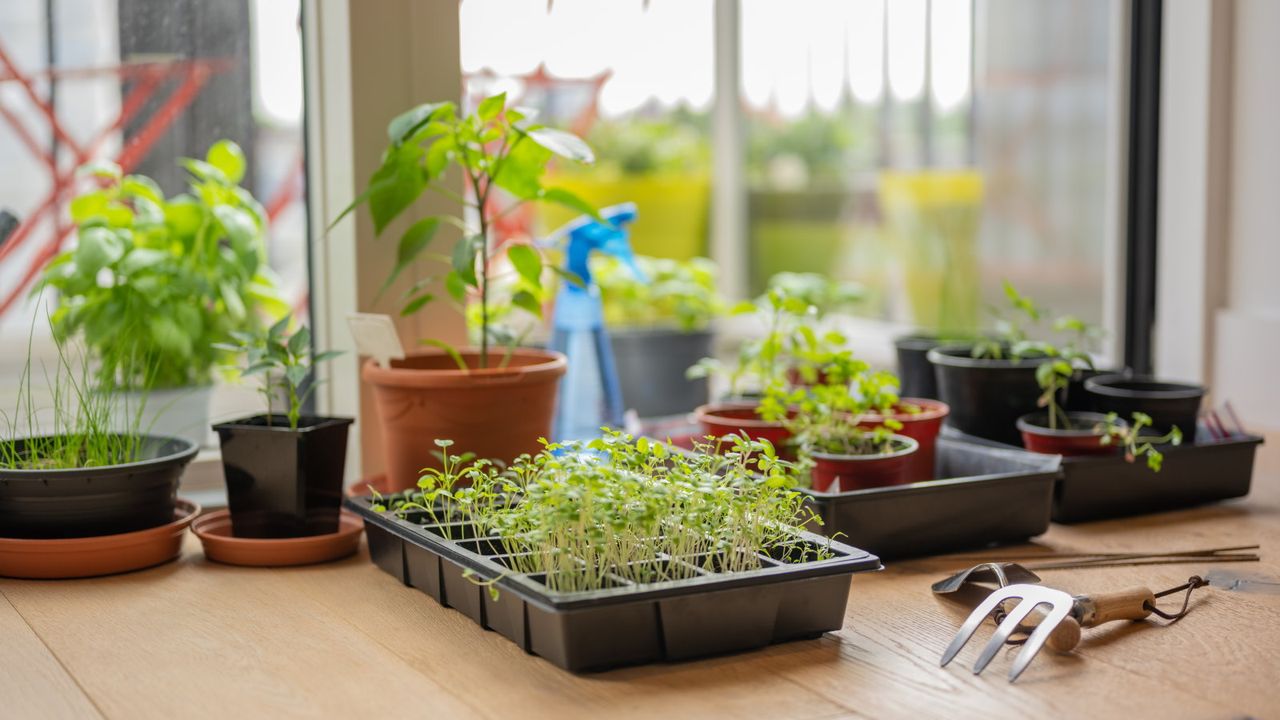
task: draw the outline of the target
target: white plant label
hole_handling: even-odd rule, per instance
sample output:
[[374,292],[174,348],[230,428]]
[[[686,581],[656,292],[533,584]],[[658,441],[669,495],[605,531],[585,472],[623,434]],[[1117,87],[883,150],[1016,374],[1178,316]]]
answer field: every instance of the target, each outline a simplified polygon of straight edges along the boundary
[[346,316],[359,354],[373,357],[380,366],[388,368],[390,359],[404,359],[406,355],[391,317],[385,314],[361,313],[353,313]]

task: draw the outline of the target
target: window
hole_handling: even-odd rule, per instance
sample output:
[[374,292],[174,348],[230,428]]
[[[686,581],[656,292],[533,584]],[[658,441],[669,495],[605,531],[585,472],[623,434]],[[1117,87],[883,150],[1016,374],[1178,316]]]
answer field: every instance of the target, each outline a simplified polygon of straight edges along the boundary
[[[170,0],[11,0],[0,7],[0,167],[0,207],[18,220],[0,246],[0,341],[9,347],[20,347],[34,328],[37,357],[53,353],[41,307],[27,293],[43,262],[76,238],[68,212],[70,200],[90,181],[75,176],[75,168],[92,159],[114,159],[128,172],[149,175],[171,196],[185,189],[185,173],[176,162],[183,157],[201,157],[213,142],[227,137],[242,146],[248,163],[243,184],[263,205],[269,218],[268,254],[289,304],[301,315],[308,309],[308,271],[302,127],[302,74],[298,0],[214,0],[174,2]],[[214,392],[213,418],[221,419],[258,409],[253,388],[225,386]],[[0,361],[0,407],[13,408],[10,398],[26,354],[6,351]]]

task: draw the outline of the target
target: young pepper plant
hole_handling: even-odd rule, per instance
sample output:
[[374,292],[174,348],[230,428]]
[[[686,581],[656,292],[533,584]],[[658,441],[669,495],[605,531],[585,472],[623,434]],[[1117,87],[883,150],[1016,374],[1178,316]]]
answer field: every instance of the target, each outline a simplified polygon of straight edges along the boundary
[[[367,204],[378,236],[428,189],[463,204],[462,216],[431,216],[418,219],[403,232],[397,248],[396,262],[380,292],[384,291],[423,255],[443,222],[463,231],[450,253],[433,255],[449,266],[442,283],[449,296],[463,313],[470,295],[479,303],[480,368],[489,367],[490,345],[496,337],[510,344],[513,334],[496,332],[490,288],[495,275],[494,261],[502,254],[491,238],[493,223],[527,201],[550,202],[598,218],[596,208],[564,188],[544,187],[541,179],[553,155],[584,164],[595,161],[590,147],[576,135],[534,123],[529,111],[507,106],[505,92],[482,100],[473,114],[461,115],[453,102],[422,104],[394,118],[388,126],[389,145],[363,193],[337,217],[335,224],[361,204]],[[512,304],[540,318],[544,294],[542,256],[529,244],[508,244],[505,254],[518,277],[519,287],[511,299]],[[413,285],[405,295],[401,315],[413,314],[436,298],[429,288],[439,277],[432,274]],[[456,194],[442,180],[450,165],[461,170],[466,187],[465,196]],[[468,368],[459,351],[438,339],[425,339],[421,342],[444,349],[465,372]]]
[[242,378],[262,376],[263,380],[260,390],[267,404],[267,425],[271,426],[277,394],[282,393],[285,397],[287,418],[291,430],[298,430],[302,407],[315,388],[314,383],[303,391],[302,386],[315,364],[337,357],[342,351],[325,351],[311,356],[311,336],[307,326],[301,326],[291,334],[287,333],[292,317],[287,315],[270,327],[266,333],[256,335],[238,332],[232,333],[236,343],[219,344],[217,348],[246,356],[245,366],[238,372]]

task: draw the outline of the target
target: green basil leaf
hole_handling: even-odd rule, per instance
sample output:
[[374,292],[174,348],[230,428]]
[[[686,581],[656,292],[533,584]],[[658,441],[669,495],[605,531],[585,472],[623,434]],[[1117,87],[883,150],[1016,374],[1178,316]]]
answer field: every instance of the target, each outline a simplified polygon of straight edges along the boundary
[[206,156],[206,162],[221,171],[223,175],[229,183],[238,185],[244,177],[246,163],[245,156],[239,145],[229,140],[224,139],[213,144],[209,149]]
[[540,287],[543,264],[541,256],[537,250],[527,244],[511,245],[508,250],[508,257],[519,274],[527,281],[536,287]]

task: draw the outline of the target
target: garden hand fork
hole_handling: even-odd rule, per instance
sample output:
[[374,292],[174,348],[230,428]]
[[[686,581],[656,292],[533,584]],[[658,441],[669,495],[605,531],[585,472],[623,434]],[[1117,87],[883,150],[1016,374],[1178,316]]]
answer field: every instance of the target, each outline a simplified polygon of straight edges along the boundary
[[[986,598],[968,617],[942,656],[941,665],[946,666],[959,652],[987,617],[1005,601],[1017,599],[1021,601],[1004,617],[995,634],[983,649],[973,668],[974,674],[981,673],[1023,621],[1039,606],[1050,606],[1017,655],[1009,674],[1009,682],[1014,681],[1026,668],[1053,634],[1056,638],[1055,649],[1066,651],[1074,647],[1079,639],[1079,627],[1093,627],[1114,620],[1140,620],[1150,616],[1155,606],[1155,594],[1145,587],[1136,587],[1113,593],[1074,596],[1062,591],[1031,584],[1015,584],[999,588]],[[1079,626],[1073,633],[1054,632],[1063,623]],[[1063,635],[1070,639],[1063,642]]]

